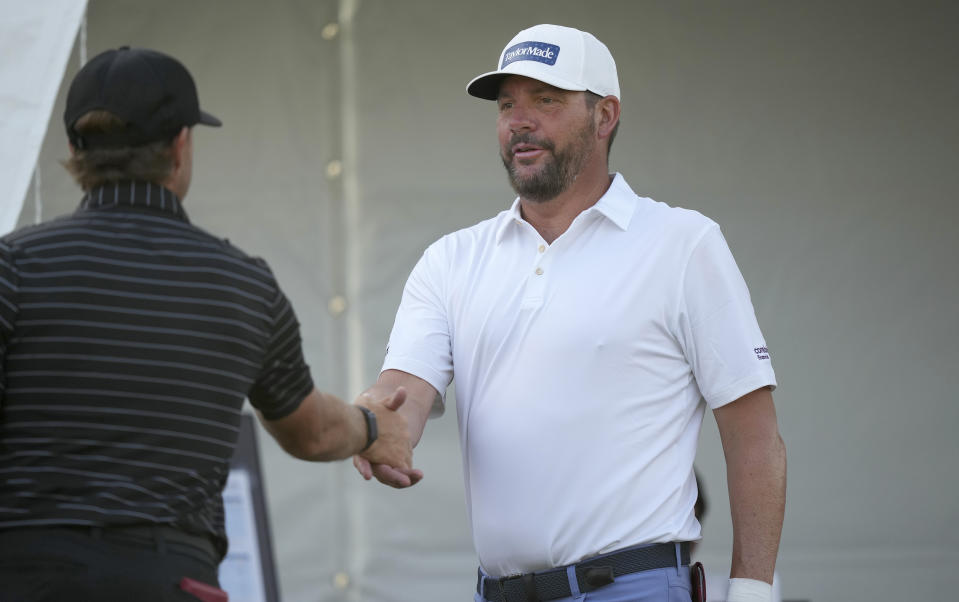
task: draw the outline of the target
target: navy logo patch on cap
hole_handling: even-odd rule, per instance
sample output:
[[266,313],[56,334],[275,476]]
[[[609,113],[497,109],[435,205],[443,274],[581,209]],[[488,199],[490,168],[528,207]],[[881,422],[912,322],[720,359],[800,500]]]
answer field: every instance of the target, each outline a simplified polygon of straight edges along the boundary
[[504,53],[500,69],[505,68],[509,64],[516,61],[525,60],[531,60],[544,63],[548,65],[554,65],[557,59],[561,47],[555,45],[541,42],[528,41],[516,44],[507,49]]

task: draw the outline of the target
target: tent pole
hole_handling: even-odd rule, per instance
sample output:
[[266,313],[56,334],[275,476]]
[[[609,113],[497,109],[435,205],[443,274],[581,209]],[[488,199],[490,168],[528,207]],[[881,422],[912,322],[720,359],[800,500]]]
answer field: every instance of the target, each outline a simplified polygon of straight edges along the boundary
[[42,221],[43,207],[41,193],[41,169],[38,161],[34,171],[34,193],[35,208],[34,223],[38,224]]
[[[359,163],[359,118],[357,112],[357,60],[355,42],[355,17],[359,9],[360,0],[339,0],[338,20],[340,26],[341,130],[345,243],[345,292],[350,308],[346,315],[347,356],[348,382],[350,395],[355,395],[364,388],[364,327],[360,313],[362,305],[362,207],[357,167]],[[361,494],[347,504],[348,518],[347,570],[355,582],[346,592],[346,598],[351,602],[361,602],[359,581],[368,561],[368,533],[366,496]],[[353,468],[346,462],[347,470]]]
[[87,60],[87,12],[85,8],[81,22],[79,34],[79,60],[81,69],[86,64]]

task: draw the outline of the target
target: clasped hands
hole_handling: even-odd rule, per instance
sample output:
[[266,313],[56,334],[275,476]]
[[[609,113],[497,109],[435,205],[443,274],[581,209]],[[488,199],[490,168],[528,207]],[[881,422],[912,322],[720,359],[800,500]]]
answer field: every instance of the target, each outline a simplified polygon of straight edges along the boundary
[[397,387],[390,396],[376,402],[368,392],[360,395],[354,403],[369,408],[376,416],[378,431],[378,438],[368,449],[353,457],[353,464],[366,481],[374,477],[381,482],[396,488],[410,487],[420,481],[423,477],[422,471],[412,468],[412,448],[410,431],[406,416],[399,411],[406,399],[406,391],[404,387]]

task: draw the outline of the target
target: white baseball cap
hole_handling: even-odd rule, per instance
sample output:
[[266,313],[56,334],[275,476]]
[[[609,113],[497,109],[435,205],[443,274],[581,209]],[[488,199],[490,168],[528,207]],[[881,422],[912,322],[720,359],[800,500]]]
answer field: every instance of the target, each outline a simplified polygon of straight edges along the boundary
[[466,88],[469,95],[493,101],[497,98],[501,81],[511,75],[526,76],[565,90],[580,91],[588,90],[604,97],[610,95],[620,98],[620,90],[615,62],[607,47],[590,33],[567,27],[547,24],[541,24],[521,31],[510,41],[501,53],[497,70],[483,74],[473,79]]

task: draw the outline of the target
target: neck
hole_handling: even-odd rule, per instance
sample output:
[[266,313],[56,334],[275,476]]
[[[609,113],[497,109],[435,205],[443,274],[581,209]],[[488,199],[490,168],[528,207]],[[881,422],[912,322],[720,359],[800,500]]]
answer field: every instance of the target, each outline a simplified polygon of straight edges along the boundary
[[565,232],[580,213],[592,206],[605,194],[612,182],[614,176],[608,173],[604,164],[602,171],[589,175],[586,170],[578,176],[571,186],[556,197],[547,201],[531,201],[520,197],[520,208],[523,219],[532,225],[549,245]]
[[183,182],[171,176],[162,182],[157,182],[157,184],[171,191],[176,194],[180,201],[183,202],[188,188],[183,185]]

